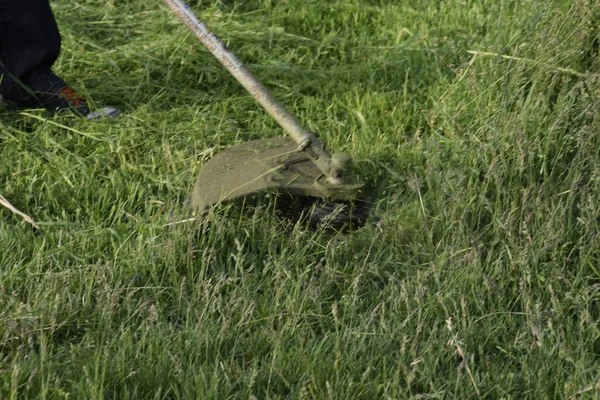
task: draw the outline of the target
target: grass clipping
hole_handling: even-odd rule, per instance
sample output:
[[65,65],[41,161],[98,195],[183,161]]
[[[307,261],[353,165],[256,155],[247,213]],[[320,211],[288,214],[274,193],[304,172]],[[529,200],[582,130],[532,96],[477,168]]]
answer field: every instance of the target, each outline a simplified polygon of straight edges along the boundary
[[0,205],[1,205],[8,209],[12,212],[20,216],[27,222],[39,230],[40,229],[39,227],[30,216],[22,212],[12,205],[4,196],[0,195]]

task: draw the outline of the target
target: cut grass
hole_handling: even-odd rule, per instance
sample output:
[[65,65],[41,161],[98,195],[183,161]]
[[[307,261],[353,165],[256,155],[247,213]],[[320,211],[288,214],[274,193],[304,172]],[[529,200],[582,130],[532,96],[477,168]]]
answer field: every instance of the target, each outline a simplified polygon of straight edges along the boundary
[[52,3],[63,34],[63,51],[55,70],[96,102],[115,104],[127,112],[118,120],[89,123],[60,116],[47,121],[38,109],[0,114],[0,194],[39,225],[39,232],[8,209],[0,209],[0,397],[5,398],[468,398],[594,398],[600,396],[600,140],[599,39],[600,8],[594,0],[552,1],[414,1],[409,4],[382,0],[306,1],[198,1],[191,5],[283,102],[333,149],[350,152],[375,199],[379,222],[342,236],[277,219],[268,200],[260,207],[228,206],[201,221],[172,224],[189,218],[187,206],[190,189],[202,164],[222,148],[252,139],[283,135],[276,125],[162,5],[130,1],[59,1]]

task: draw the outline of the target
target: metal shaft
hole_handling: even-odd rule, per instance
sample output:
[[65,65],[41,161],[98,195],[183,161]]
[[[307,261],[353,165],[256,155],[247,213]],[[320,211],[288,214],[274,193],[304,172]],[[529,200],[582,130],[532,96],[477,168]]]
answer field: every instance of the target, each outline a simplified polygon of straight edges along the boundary
[[331,156],[321,141],[312,133],[305,129],[302,125],[270,92],[242,63],[213,33],[209,32],[205,24],[198,21],[193,12],[183,3],[179,0],[162,0],[176,15],[196,36],[203,44],[252,96],[279,124],[298,144],[300,149],[306,151],[316,165],[332,184],[343,183],[331,173]]

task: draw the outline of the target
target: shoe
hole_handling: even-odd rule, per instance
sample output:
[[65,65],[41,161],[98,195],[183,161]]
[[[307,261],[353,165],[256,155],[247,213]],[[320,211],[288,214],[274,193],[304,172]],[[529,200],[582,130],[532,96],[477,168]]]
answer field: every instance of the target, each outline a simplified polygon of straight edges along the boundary
[[95,112],[90,111],[87,100],[74,90],[68,86],[65,86],[55,94],[49,94],[42,96],[41,100],[44,107],[51,112],[61,112],[65,110],[69,110],[80,116],[84,117],[88,120],[92,120],[104,118],[115,118],[121,114],[121,110],[111,107],[104,107],[94,111]]
[[83,117],[89,120],[104,118],[114,118],[121,114],[121,111],[112,107],[106,107],[91,111],[86,99],[71,88],[58,76],[48,70],[42,70],[31,74],[28,79],[11,93],[5,94],[4,98],[22,107],[42,107],[53,113],[61,112],[68,110],[79,116]]

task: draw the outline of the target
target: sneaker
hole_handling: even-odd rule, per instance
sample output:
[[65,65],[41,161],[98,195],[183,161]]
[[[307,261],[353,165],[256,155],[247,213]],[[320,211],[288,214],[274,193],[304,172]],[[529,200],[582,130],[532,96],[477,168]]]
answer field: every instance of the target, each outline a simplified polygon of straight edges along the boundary
[[105,107],[94,111],[90,111],[87,100],[70,87],[58,76],[48,70],[37,71],[30,76],[26,83],[29,86],[23,86],[6,95],[4,99],[12,102],[21,107],[42,107],[53,113],[60,112],[68,110],[79,116],[83,117],[89,120],[104,118],[114,118],[120,115],[121,111],[112,107]]
[[61,112],[65,110],[69,110],[80,116],[84,117],[88,120],[92,120],[104,118],[115,118],[121,114],[121,110],[111,107],[104,107],[94,111],[95,112],[90,111],[87,100],[67,85],[54,94],[48,94],[41,97],[42,103],[45,108],[52,112]]

